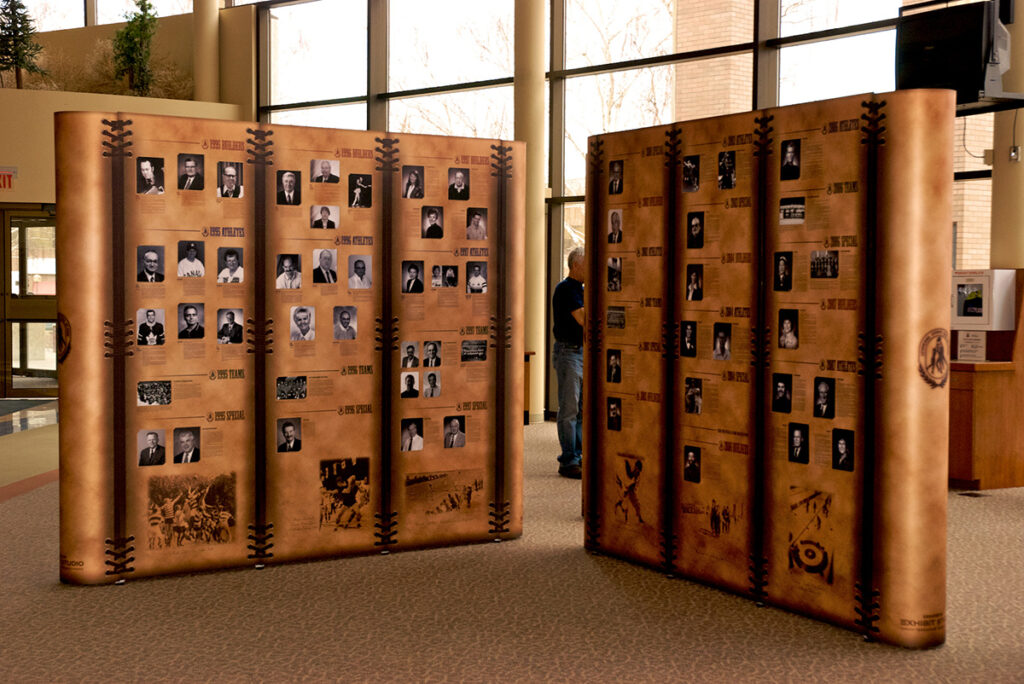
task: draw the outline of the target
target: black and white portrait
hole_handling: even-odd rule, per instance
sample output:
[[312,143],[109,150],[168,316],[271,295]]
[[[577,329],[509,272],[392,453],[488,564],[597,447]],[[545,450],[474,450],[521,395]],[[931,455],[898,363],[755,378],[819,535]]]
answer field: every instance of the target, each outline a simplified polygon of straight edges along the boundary
[[800,151],[801,143],[800,139],[791,139],[789,140],[783,140],[781,146],[782,153],[780,159],[781,166],[780,173],[780,180],[795,180],[800,178]]
[[808,464],[809,460],[810,445],[809,440],[809,425],[801,423],[789,423],[788,428],[788,461],[793,463]]
[[164,159],[156,157],[138,157],[136,161],[137,177],[137,193],[147,195],[159,195],[164,194]]
[[217,316],[217,340],[218,344],[242,344],[244,336],[244,321],[241,308],[224,308],[218,309]]
[[424,206],[421,210],[421,237],[427,239],[438,239],[443,238],[444,234],[443,225],[443,207],[435,206]]
[[224,284],[235,284],[244,282],[244,268],[243,259],[244,251],[242,247],[219,247],[217,251],[217,265],[218,269],[217,282]]
[[402,188],[401,197],[411,199],[422,199],[424,196],[424,166],[402,166]]
[[469,169],[465,168],[448,168],[448,200],[469,200],[470,194],[469,177],[470,179]]
[[301,172],[296,170],[281,170],[276,172],[277,186],[277,205],[301,205]]
[[700,155],[693,155],[689,156],[684,156],[682,167],[682,192],[698,192],[700,185]]
[[354,208],[368,208],[372,206],[372,175],[368,174],[349,174],[348,179],[348,185],[349,207]]
[[772,388],[771,411],[781,413],[790,413],[792,409],[792,375],[785,373],[773,373],[772,378]]
[[814,401],[813,412],[815,417],[831,419],[835,416],[835,398],[836,387],[834,378],[822,377],[816,377],[814,380]]
[[340,180],[340,162],[336,160],[322,159],[312,159],[310,165],[310,177],[312,183],[332,183],[337,184]]
[[200,339],[204,338],[205,332],[205,312],[203,303],[182,303],[178,305],[178,339]]
[[281,376],[276,378],[276,398],[279,400],[286,400],[305,399],[307,395],[307,376]]
[[841,471],[852,472],[854,468],[854,432],[851,430],[839,429],[832,429],[832,469]]
[[339,218],[340,210],[338,206],[326,205],[312,205],[310,208],[310,227],[316,229],[335,229]]
[[218,169],[218,177],[217,196],[224,198],[240,198],[244,196],[243,181],[244,162],[229,162],[223,161],[217,163]]
[[137,249],[137,267],[138,271],[137,282],[149,282],[153,283],[164,282],[165,274],[164,247],[157,245],[140,245]]
[[200,278],[205,276],[205,243],[202,241],[178,241],[178,255],[177,276],[180,278]]
[[178,179],[177,188],[180,190],[204,190],[204,156],[193,154],[179,154],[177,158],[178,170]]
[[792,275],[793,251],[781,251],[774,253],[773,264],[774,264],[773,281],[773,291],[790,291],[792,288]]
[[137,346],[157,346],[165,344],[166,339],[165,322],[165,309],[148,308],[136,310],[137,332]]
[[277,419],[276,431],[277,449],[277,453],[296,452],[301,451],[302,447],[302,423],[301,418],[296,417],[294,418],[281,418]]
[[704,212],[688,212],[686,219],[687,224],[686,237],[686,247],[689,249],[699,249],[704,247],[704,225],[705,217]]
[[778,347],[781,349],[799,349],[799,311],[796,309],[780,309],[778,316]]

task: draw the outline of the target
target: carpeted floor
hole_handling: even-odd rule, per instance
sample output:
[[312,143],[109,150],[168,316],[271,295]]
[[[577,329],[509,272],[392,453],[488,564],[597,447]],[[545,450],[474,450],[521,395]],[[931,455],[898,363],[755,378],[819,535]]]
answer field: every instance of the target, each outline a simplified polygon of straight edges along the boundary
[[950,494],[948,640],[942,648],[918,653],[863,641],[853,633],[705,587],[583,551],[578,483],[555,475],[556,438],[553,423],[526,427],[525,536],[512,542],[461,547],[130,582],[121,587],[64,587],[57,582],[58,485],[49,484],[0,504],[2,600],[0,614],[0,678],[16,682],[145,681],[221,681],[746,682],[1024,682],[1024,489],[995,491],[974,499]]

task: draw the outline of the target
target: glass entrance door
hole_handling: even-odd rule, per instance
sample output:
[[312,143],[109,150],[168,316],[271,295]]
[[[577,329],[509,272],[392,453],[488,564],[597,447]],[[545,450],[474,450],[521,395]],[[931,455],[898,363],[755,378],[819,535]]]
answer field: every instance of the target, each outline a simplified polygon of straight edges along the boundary
[[57,396],[56,356],[57,352],[56,322],[57,314],[56,294],[55,213],[42,206],[0,205],[4,231],[3,239],[5,275],[2,286],[2,331],[0,335],[0,350],[3,360],[3,374],[0,396],[7,397],[29,396]]

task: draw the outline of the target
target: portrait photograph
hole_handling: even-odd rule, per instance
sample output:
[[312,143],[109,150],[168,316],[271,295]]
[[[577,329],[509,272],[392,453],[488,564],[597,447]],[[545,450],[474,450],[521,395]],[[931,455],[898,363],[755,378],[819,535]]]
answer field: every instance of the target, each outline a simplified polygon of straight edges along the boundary
[[205,315],[203,303],[182,303],[178,305],[178,339],[200,339],[204,338],[205,332]]
[[441,373],[439,370],[423,371],[423,376],[424,382],[421,394],[422,398],[435,398],[441,396]]
[[702,413],[702,387],[703,381],[701,378],[687,377],[684,380],[684,413],[697,415]]
[[778,341],[778,347],[781,349],[799,349],[799,311],[796,309],[780,309],[778,316],[778,328],[779,332]]
[[713,337],[712,360],[729,360],[731,357],[731,330],[732,324],[728,323],[714,323],[713,328]]
[[606,428],[611,431],[621,431],[622,427],[622,400],[618,397],[609,397],[607,400],[607,423]]
[[618,349],[608,349],[606,352],[606,380],[610,383],[621,383],[622,379],[622,352]]
[[444,429],[443,442],[444,448],[458,448],[465,447],[466,443],[466,419],[465,415],[450,415],[444,417]]
[[685,297],[687,301],[701,301],[703,298],[703,264],[688,264],[686,267],[686,286]]
[[357,338],[357,306],[335,306],[333,309],[333,317],[334,325],[333,336],[335,340],[353,340]]
[[774,253],[773,262],[774,266],[773,279],[773,291],[790,291],[792,288],[792,275],[793,251],[781,251]]
[[217,338],[218,344],[242,344],[244,336],[244,323],[243,312],[241,308],[223,308],[217,310]]
[[836,387],[834,378],[822,377],[815,377],[813,386],[814,388],[813,412],[815,417],[830,419],[834,418],[835,414],[835,398]]
[[701,479],[701,448],[689,445],[684,445],[684,481],[694,483],[700,483]]
[[468,200],[470,197],[470,188],[469,184],[470,174],[468,168],[448,168],[448,200]]
[[204,156],[192,154],[179,154],[177,158],[178,180],[177,188],[180,190],[204,190]]
[[372,174],[348,174],[348,195],[350,208],[368,208],[372,206]]
[[310,167],[309,172],[312,183],[332,183],[337,184],[340,180],[340,162],[337,160],[323,159],[313,159],[310,163]]
[[163,465],[167,462],[166,455],[166,431],[162,428],[152,430],[141,430],[137,432],[137,442],[136,447],[139,453],[138,466],[154,466]]
[[296,417],[294,418],[277,418],[276,425],[277,453],[296,452],[301,451],[302,447],[302,422],[301,418]]
[[312,205],[310,208],[310,227],[316,229],[335,229],[339,220],[340,210],[339,206],[325,205]]
[[160,195],[165,193],[164,180],[164,159],[157,157],[138,157],[136,161],[137,179],[137,193],[147,195]]
[[411,398],[419,398],[419,372],[404,371],[400,373],[399,385],[400,391],[400,397],[404,399]]
[[690,320],[681,321],[680,334],[680,355],[684,357],[693,358],[697,356],[697,322]]
[[180,278],[200,278],[205,276],[205,243],[202,241],[179,241],[177,249],[178,255],[177,276]]
[[400,420],[400,451],[415,451],[422,450],[424,442],[423,437],[423,418],[408,418]]
[[721,190],[731,189],[735,188],[737,180],[736,173],[736,155],[735,151],[725,151],[718,154],[718,188]]
[[137,267],[138,271],[137,282],[164,282],[165,276],[164,246],[156,245],[141,245],[137,247]]
[[201,459],[201,432],[198,426],[176,428],[173,430],[174,448],[173,462],[176,464],[193,463],[198,463]]
[[348,281],[350,289],[368,289],[372,287],[372,255],[350,255],[348,258]]
[[276,378],[276,399],[281,400],[288,400],[305,399],[307,395],[307,376],[280,376]]
[[301,205],[301,172],[297,170],[281,170],[276,172],[277,200],[277,205]]
[[467,212],[466,239],[471,240],[486,240],[488,236],[487,233],[487,222],[488,210],[485,208],[469,208]]
[[466,293],[471,294],[487,293],[488,264],[484,261],[469,261],[466,265],[466,271],[467,275],[466,282]]
[[165,324],[165,309],[146,308],[148,309],[136,309],[137,337],[137,346],[157,346],[165,344],[166,337]]
[[244,249],[241,247],[219,247],[217,251],[217,265],[218,269],[217,282],[224,284],[235,284],[244,282]]
[[441,350],[441,340],[428,340],[423,343],[423,350],[422,365],[425,367],[438,367],[442,365]]
[[461,345],[461,350],[460,361],[465,362],[486,361],[487,357],[487,340],[462,340]]
[[421,210],[421,237],[427,239],[440,239],[444,237],[443,224],[443,207],[435,206],[424,206]]
[[290,321],[289,332],[291,341],[311,341],[315,340],[315,307],[311,306],[294,306],[290,308]]
[[782,140],[781,148],[782,152],[780,156],[780,180],[795,180],[800,178],[800,151],[801,143],[800,139]]
[[245,164],[241,162],[232,162],[222,161],[217,164],[218,185],[217,188],[217,196],[224,198],[240,198],[244,196],[243,181],[243,172]]
[[411,199],[422,199],[424,196],[424,166],[407,165],[402,167],[402,190],[401,197]]
[[171,386],[171,380],[164,381],[141,381],[137,383],[137,406],[158,406],[169,405],[172,399]]
[[302,285],[301,262],[300,254],[278,254],[276,257],[276,266],[275,270],[276,276],[275,284],[277,289],[299,289]]
[[686,234],[686,247],[689,249],[699,249],[704,247],[704,225],[705,217],[704,212],[688,212],[686,220],[687,229]]
[[832,469],[841,471],[852,472],[854,468],[854,433],[852,430],[840,429],[832,429]]
[[811,262],[810,277],[816,279],[831,279],[838,278],[839,274],[839,250],[815,250],[811,252]]
[[608,212],[608,228],[607,239],[609,244],[620,244],[623,238],[622,225],[622,209],[613,209]]
[[789,462],[803,464],[808,464],[810,448],[809,439],[809,425],[801,423],[789,423],[788,428],[788,458]]
[[771,411],[781,413],[790,413],[792,409],[792,375],[784,373],[773,373],[772,378],[772,390]]
[[613,195],[622,194],[624,187],[624,160],[613,160],[609,162],[609,194]]
[[618,257],[610,257],[607,261],[607,271],[608,279],[607,290],[610,292],[620,292],[622,289],[622,265],[623,259]]
[[424,292],[423,273],[423,261],[415,261],[411,260],[402,262],[401,275],[401,290],[403,293],[420,294]]
[[805,197],[784,197],[779,199],[779,225],[796,225],[803,224],[805,220],[806,206],[806,201]]
[[331,248],[313,249],[313,283],[318,284],[333,284],[338,282],[338,276],[336,268],[337,260],[337,249]]
[[682,173],[682,192],[695,192],[699,191],[700,183],[700,155],[683,156]]

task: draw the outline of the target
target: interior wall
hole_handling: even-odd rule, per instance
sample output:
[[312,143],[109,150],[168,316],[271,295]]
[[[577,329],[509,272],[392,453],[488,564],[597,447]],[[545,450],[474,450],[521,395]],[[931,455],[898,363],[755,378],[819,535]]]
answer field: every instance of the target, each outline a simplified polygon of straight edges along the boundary
[[0,92],[0,110],[4,117],[4,126],[0,128],[0,203],[28,202],[37,203],[55,203],[54,148],[53,113],[60,111],[119,111],[231,120],[243,120],[242,109],[239,105],[123,96],[2,88]]

